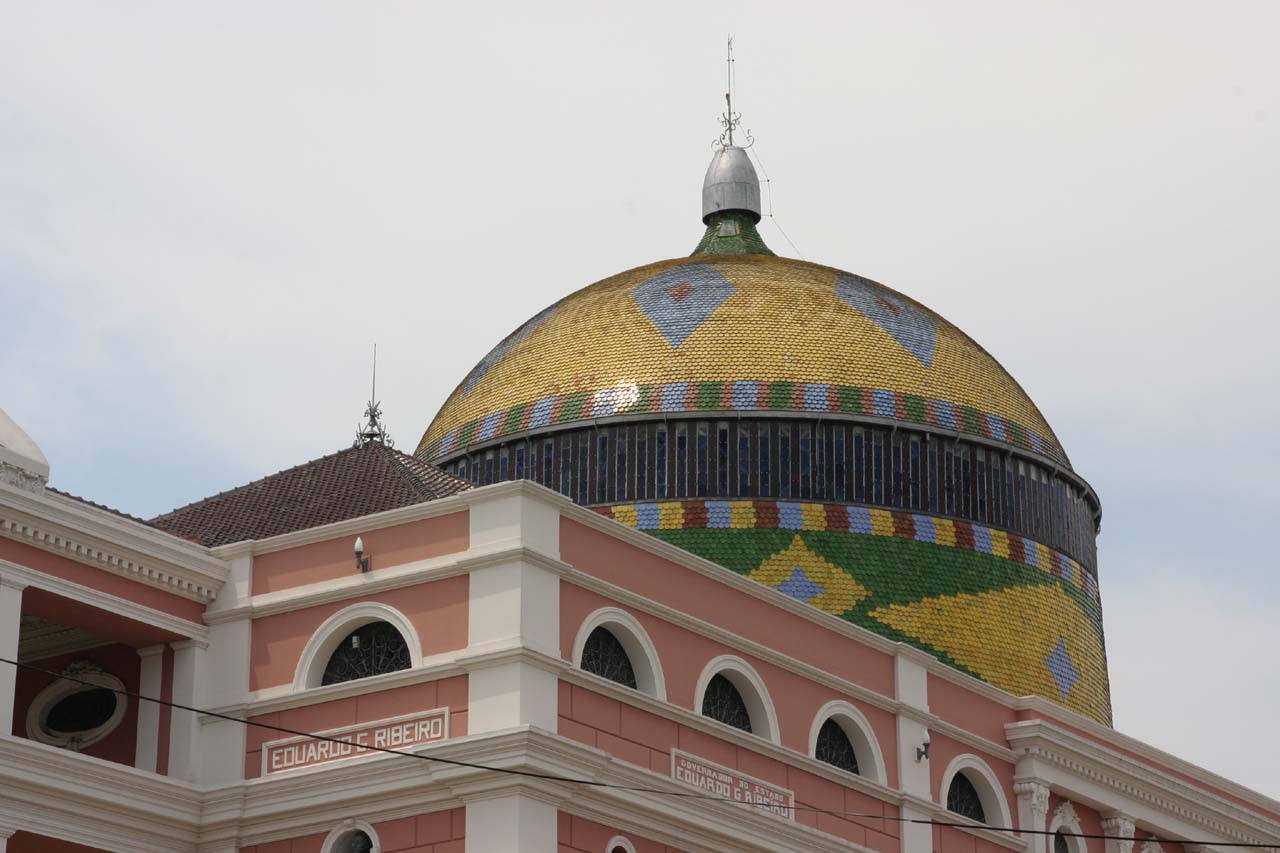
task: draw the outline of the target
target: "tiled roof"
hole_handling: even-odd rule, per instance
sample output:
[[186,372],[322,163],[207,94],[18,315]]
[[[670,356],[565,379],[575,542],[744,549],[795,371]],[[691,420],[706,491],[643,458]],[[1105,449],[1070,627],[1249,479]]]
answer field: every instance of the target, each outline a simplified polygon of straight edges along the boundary
[[470,488],[469,484],[411,456],[375,442],[325,456],[153,518],[147,523],[173,534],[213,547],[239,541],[261,539],[446,497]]
[[464,379],[442,407],[417,448],[418,456],[436,460],[509,432],[619,415],[664,415],[701,410],[835,413],[938,426],[1026,449],[1070,467],[1066,455],[1037,407],[1009,373],[971,338],[931,310],[874,281],[821,265],[761,254],[697,254],[693,258],[659,262],[608,278],[570,295],[536,315],[495,347]]

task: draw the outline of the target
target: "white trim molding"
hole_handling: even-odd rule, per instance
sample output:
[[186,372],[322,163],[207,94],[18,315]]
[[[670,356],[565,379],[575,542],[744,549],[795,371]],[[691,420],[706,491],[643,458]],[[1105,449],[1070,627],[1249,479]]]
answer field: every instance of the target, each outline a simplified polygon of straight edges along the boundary
[[582,623],[575,639],[572,654],[573,665],[580,669],[582,665],[582,657],[586,642],[593,631],[602,627],[615,637],[626,652],[636,676],[637,686],[641,692],[660,700],[666,701],[665,679],[657,650],[644,628],[631,613],[616,607],[605,607],[592,612]]
[[620,848],[626,853],[637,853],[635,846],[626,837],[619,835],[614,835],[606,844],[602,853],[615,853]]
[[815,717],[809,735],[809,755],[816,757],[816,747],[819,734],[826,721],[831,720],[837,724],[849,739],[856,757],[860,776],[886,785],[887,773],[882,752],[873,729],[863,713],[849,702],[842,700],[832,700],[821,707]]
[[781,744],[778,723],[775,710],[764,681],[752,666],[740,657],[726,654],[718,656],[707,663],[699,677],[695,689],[693,710],[700,715],[706,689],[715,675],[722,675],[733,684],[744,700],[751,720],[752,730],[750,734],[776,744]]
[[1012,828],[1014,824],[1009,806],[999,779],[983,759],[971,753],[964,753],[953,758],[944,771],[939,789],[939,804],[945,808],[951,783],[957,774],[963,773],[973,785],[979,796],[988,824]]
[[346,846],[339,848],[339,843],[348,841],[350,836],[356,832],[362,832],[369,838],[372,843],[369,853],[381,853],[381,846],[379,837],[373,827],[368,823],[349,818],[330,832],[322,844],[321,853],[347,853],[348,848]]
[[319,686],[329,659],[338,645],[351,632],[372,622],[385,621],[401,632],[409,651],[411,669],[421,667],[423,659],[421,641],[410,620],[398,610],[380,602],[365,601],[351,605],[332,614],[312,634],[298,660],[293,681],[293,691],[300,691]]

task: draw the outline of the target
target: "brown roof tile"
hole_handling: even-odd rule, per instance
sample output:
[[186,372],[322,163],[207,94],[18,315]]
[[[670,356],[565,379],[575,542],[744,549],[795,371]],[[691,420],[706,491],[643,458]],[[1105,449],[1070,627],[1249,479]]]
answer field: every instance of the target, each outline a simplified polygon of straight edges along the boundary
[[446,497],[470,488],[470,484],[406,454],[375,442],[326,456],[174,510],[151,519],[148,523],[170,533],[213,547],[239,541],[261,539]]

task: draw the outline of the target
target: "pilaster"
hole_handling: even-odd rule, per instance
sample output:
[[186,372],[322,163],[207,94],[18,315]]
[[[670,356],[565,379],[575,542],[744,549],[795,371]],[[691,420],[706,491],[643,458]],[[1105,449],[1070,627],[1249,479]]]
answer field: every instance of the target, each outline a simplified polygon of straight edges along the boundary
[[1049,808],[1050,790],[1048,785],[1036,780],[1015,781],[1013,788],[1017,798],[1017,817],[1020,833],[1027,844],[1027,853],[1047,853],[1047,836],[1043,834],[1047,829],[1047,821]]
[[[135,759],[135,768],[155,772],[157,765],[160,729],[161,706],[154,702],[138,700]],[[141,696],[159,698],[162,691],[162,680],[164,643],[137,649],[140,660],[140,676],[138,692]]]
[[[928,727],[908,711],[928,714],[927,675],[923,654],[904,648],[895,655],[895,698],[909,710],[897,713],[897,759],[899,786],[904,792],[926,800],[932,800],[930,760],[925,752],[930,738]],[[903,853],[931,853],[933,844],[931,827],[926,824],[905,821],[901,824]],[[923,820],[929,817],[904,804],[901,816],[908,820]]]
[[[0,577],[0,657],[14,661],[18,658],[22,597],[26,584],[12,578]],[[9,736],[13,729],[14,701],[17,677],[17,668],[14,664],[0,663],[0,736]]]
[[[203,704],[207,644],[197,640],[186,640],[170,644],[174,650],[173,699],[174,704],[197,708]],[[199,781],[199,719],[195,712],[172,708],[170,731],[169,776],[191,782]]]
[[514,793],[501,796],[471,801],[466,804],[466,828],[465,853],[551,853],[558,848],[557,827],[557,810],[555,806],[524,793]]
[[1104,835],[1117,837],[1106,839],[1104,846],[1105,853],[1132,853],[1134,845],[1135,824],[1133,819],[1124,814],[1116,813],[1112,813],[1102,816],[1101,825]]

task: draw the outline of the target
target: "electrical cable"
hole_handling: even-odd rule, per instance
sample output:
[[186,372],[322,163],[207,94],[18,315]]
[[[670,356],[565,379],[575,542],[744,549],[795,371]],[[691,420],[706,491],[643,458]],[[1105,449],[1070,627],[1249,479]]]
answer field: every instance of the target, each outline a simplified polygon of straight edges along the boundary
[[[875,819],[948,828],[979,829],[1016,834],[1052,835],[1059,834],[1074,838],[1127,841],[1131,842],[1153,840],[1185,845],[1197,845],[1221,848],[1270,849],[1280,847],[1280,841],[1273,843],[1230,842],[1165,839],[1152,835],[1144,838],[1081,832],[1018,829],[971,822],[957,822],[920,818],[889,817],[881,815],[794,805],[777,807],[793,812],[804,812],[846,818]],[[711,794],[622,785],[595,780],[574,778],[541,772],[498,767],[405,751],[400,749],[363,745],[366,751],[384,753],[453,766],[555,782],[637,793],[644,793],[685,799],[749,805],[753,804]],[[349,745],[348,740],[250,720],[144,695],[124,689],[112,687],[0,656],[0,662],[33,672],[98,689],[104,689],[133,699],[280,733],[319,741]]]

